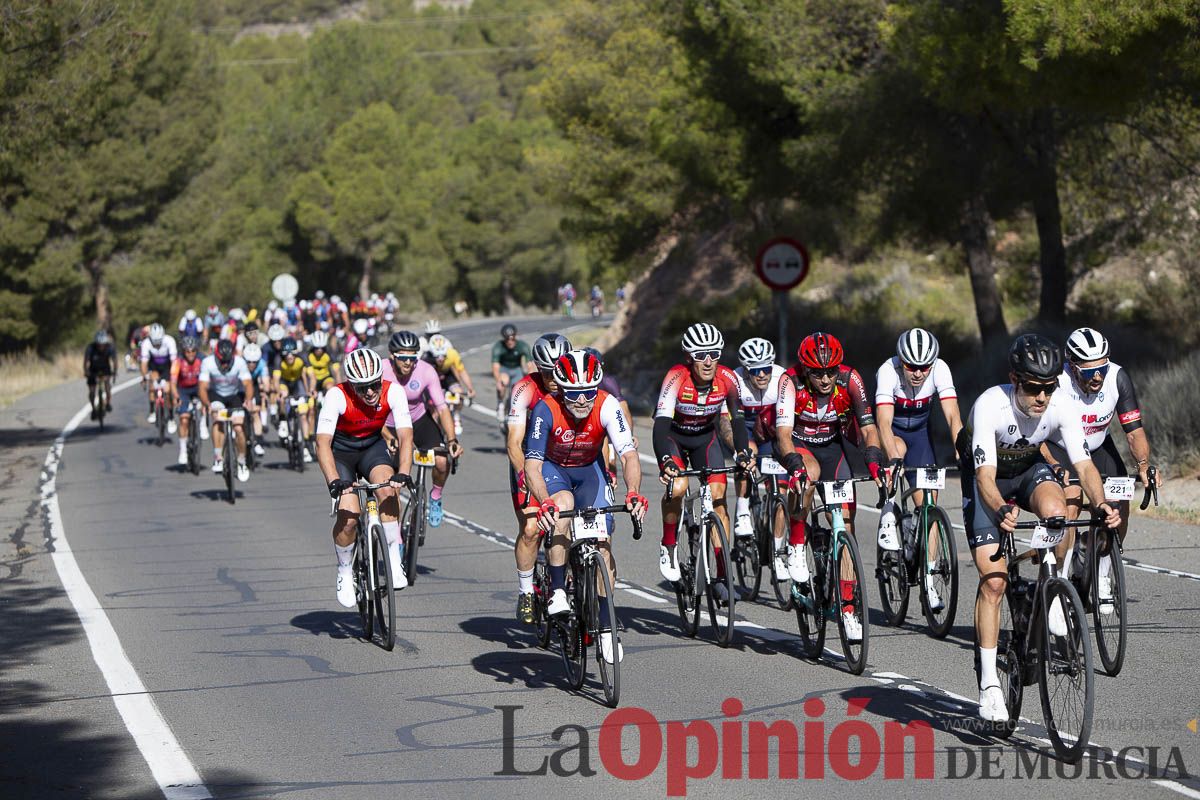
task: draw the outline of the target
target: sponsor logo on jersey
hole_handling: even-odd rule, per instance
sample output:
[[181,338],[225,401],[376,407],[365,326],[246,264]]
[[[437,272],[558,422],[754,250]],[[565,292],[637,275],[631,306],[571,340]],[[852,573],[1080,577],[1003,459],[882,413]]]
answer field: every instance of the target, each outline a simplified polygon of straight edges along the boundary
[[408,383],[408,388],[415,391],[419,388],[420,384],[415,378]]
[[982,465],[986,459],[986,454],[984,450],[981,446],[976,446],[974,453],[974,458],[976,465]]
[[531,436],[535,439],[540,439],[542,435],[542,431],[543,419],[539,417],[535,419],[533,432]]

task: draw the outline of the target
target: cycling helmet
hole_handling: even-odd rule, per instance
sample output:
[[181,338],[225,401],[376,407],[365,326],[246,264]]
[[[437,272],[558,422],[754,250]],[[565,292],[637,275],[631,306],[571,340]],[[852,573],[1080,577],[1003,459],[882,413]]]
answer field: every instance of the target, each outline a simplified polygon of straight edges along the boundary
[[1076,362],[1083,362],[1097,360],[1109,357],[1109,344],[1106,338],[1096,330],[1086,327],[1078,329],[1071,333],[1067,340],[1066,347],[1067,358]]
[[897,344],[897,355],[902,363],[919,367],[930,366],[938,359],[939,347],[937,339],[933,334],[921,328],[911,328],[900,335]]
[[724,341],[721,332],[713,325],[706,323],[696,323],[687,328],[681,342],[683,350],[690,355],[695,353],[723,349]]
[[557,359],[572,349],[569,341],[561,334],[553,333],[541,336],[535,342],[532,349],[533,359],[539,370],[553,370]]
[[440,322],[437,318],[432,318],[427,320],[424,326],[424,333],[428,336],[441,333],[441,327]]
[[245,313],[243,309],[237,307],[230,309],[228,316],[229,318],[240,322],[245,320]]
[[252,320],[247,322],[243,329],[247,333],[255,332],[259,331],[259,324],[255,321]]
[[347,355],[343,362],[343,371],[350,383],[355,384],[368,384],[380,380],[383,370],[382,360],[379,355],[373,350],[366,348],[359,348]]
[[509,323],[502,326],[500,333],[502,339],[506,339],[510,337],[515,337],[517,334],[517,330],[514,324]]
[[270,341],[282,341],[286,336],[286,332],[283,326],[277,323],[269,326],[267,334]]
[[194,321],[197,317],[197,312],[193,309],[190,308],[185,311],[185,320],[189,321]]
[[352,327],[355,334],[360,337],[366,335],[369,325],[367,319],[361,318],[354,321]]
[[99,330],[94,337],[94,341],[96,344],[103,345],[109,343],[110,337],[106,330]]
[[328,334],[322,331],[316,331],[311,335],[310,342],[312,349],[322,349],[327,347],[328,343]]
[[284,355],[297,353],[299,349],[299,344],[293,337],[286,337],[282,343],[281,350]]
[[267,307],[268,311],[274,311],[278,309],[280,304],[275,300],[269,300]]
[[391,336],[388,344],[389,352],[416,351],[420,350],[420,341],[418,336],[414,332],[406,330],[402,330],[395,333]]
[[181,342],[181,347],[182,351],[197,351],[199,348],[199,344],[196,338],[191,336],[185,336]]
[[558,358],[554,365],[553,372],[554,379],[560,388],[566,390],[584,390],[598,387],[603,378],[603,370],[600,360],[590,353],[582,350],[571,350]]
[[262,351],[260,345],[253,343],[248,343],[243,349],[243,358],[248,362],[255,362],[260,360],[262,356]]
[[428,339],[428,349],[435,358],[445,358],[448,354],[452,346],[450,340],[442,334],[435,334]]
[[208,307],[207,311],[207,315],[211,317],[215,316],[220,313],[219,305],[213,304]]
[[156,346],[162,343],[165,333],[164,327],[160,323],[155,323],[150,326],[149,333],[149,338],[152,344]]
[[339,295],[335,294],[330,297],[330,302],[335,305],[341,305],[342,301]]
[[1019,376],[1043,380],[1056,379],[1062,370],[1062,355],[1059,347],[1048,338],[1039,334],[1029,333],[1017,337],[1010,348],[1009,355],[1010,370]]
[[747,340],[740,347],[738,353],[739,363],[746,369],[767,367],[774,364],[775,356],[775,350],[770,341],[760,337],[755,337]]
[[217,344],[215,352],[216,360],[219,366],[223,369],[228,369],[232,363],[234,358],[234,345],[232,341],[226,340],[220,340]]
[[315,299],[319,301],[325,299],[325,293],[323,290],[317,289],[314,295]]
[[843,349],[839,340],[832,335],[824,332],[817,332],[805,337],[797,351],[797,359],[802,366],[809,369],[826,369],[841,366],[843,359]]

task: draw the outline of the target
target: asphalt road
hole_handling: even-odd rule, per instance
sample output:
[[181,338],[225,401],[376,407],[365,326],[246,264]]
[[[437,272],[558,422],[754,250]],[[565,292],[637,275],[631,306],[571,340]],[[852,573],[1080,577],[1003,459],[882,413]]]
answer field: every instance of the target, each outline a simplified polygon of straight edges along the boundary
[[[1023,724],[1008,744],[976,732],[971,642],[973,568],[964,556],[956,627],[945,641],[932,640],[916,624],[891,630],[873,613],[869,665],[862,677],[846,673],[833,629],[825,658],[815,663],[799,656],[794,616],[766,603],[741,603],[734,647],[719,649],[704,624],[697,640],[680,635],[674,601],[657,570],[657,502],[641,542],[619,533],[615,546],[624,589],[618,592],[625,650],[621,704],[630,720],[655,718],[662,728],[627,729],[620,740],[600,732],[610,710],[597,701],[598,686],[567,692],[557,654],[538,649],[531,632],[514,621],[516,586],[510,539],[515,531],[499,427],[482,409],[465,413],[464,458],[446,493],[447,522],[427,537],[418,583],[400,594],[397,647],[390,653],[360,639],[357,614],[336,604],[327,497],[318,471],[290,472],[277,446],[230,507],[216,474],[183,475],[174,464],[175,448],[153,446],[143,401],[133,389],[117,395],[110,428],[100,436],[86,420],[65,446],[55,492],[62,528],[40,512],[32,474],[81,395],[48,395],[20,421],[4,416],[6,522],[14,525],[0,588],[0,746],[4,797],[156,797],[163,792],[113,705],[150,700],[179,745],[166,754],[194,766],[201,784],[168,796],[336,798],[523,796],[541,792],[657,798],[686,791],[688,797],[764,796],[794,789],[769,752],[769,779],[754,778],[744,755],[756,723],[790,722],[799,733],[797,762],[804,792],[826,797],[852,789],[862,796],[959,795],[979,788],[1001,798],[1048,790],[1057,797],[1200,796],[1200,781],[1178,774],[1200,769],[1200,735],[1188,728],[1200,712],[1195,661],[1200,584],[1195,528],[1135,520],[1128,555],[1144,569],[1129,569],[1130,651],[1120,677],[1096,676],[1095,744],[1114,750],[1140,747],[1106,764],[1086,758],[1077,772],[1050,759],[1035,687],[1026,696]],[[144,688],[117,692],[105,683],[50,559],[64,536],[100,608],[84,608],[85,617],[106,616],[116,639],[102,641],[102,662],[118,643]],[[498,323],[466,323],[450,333],[487,398],[487,352]],[[933,752],[925,762],[909,753],[901,764],[878,753],[898,724],[921,720],[931,723]],[[521,321],[525,337],[559,326],[561,319]],[[873,536],[875,518],[864,508],[859,517]],[[942,504],[955,510],[958,492],[949,489]],[[902,781],[885,778],[885,764],[902,771]],[[662,490],[648,477],[645,492],[656,499]],[[929,776],[913,777],[919,762],[931,764]],[[868,571],[874,567],[874,547],[864,548]]]

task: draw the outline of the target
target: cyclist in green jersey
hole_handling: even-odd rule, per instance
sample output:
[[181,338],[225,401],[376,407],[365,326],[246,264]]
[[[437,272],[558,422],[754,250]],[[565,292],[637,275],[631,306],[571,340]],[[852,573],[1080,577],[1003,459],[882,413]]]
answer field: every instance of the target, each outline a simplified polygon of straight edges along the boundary
[[517,329],[512,323],[506,323],[501,330],[501,339],[492,346],[492,373],[495,383],[498,407],[496,417],[502,421],[506,418],[508,409],[508,390],[526,374],[533,371],[534,363],[530,346],[524,341],[517,338]]

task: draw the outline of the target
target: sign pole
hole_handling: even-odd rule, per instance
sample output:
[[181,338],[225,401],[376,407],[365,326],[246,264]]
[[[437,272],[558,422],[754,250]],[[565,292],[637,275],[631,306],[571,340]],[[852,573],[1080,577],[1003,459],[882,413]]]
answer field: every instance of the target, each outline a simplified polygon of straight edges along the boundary
[[765,243],[759,250],[755,260],[755,270],[760,279],[771,289],[776,308],[778,328],[778,342],[777,357],[788,360],[788,292],[805,280],[809,270],[809,255],[804,246],[797,240],[787,237],[777,237]]
[[777,357],[787,364],[788,357],[788,291],[774,291],[778,323],[778,338]]

